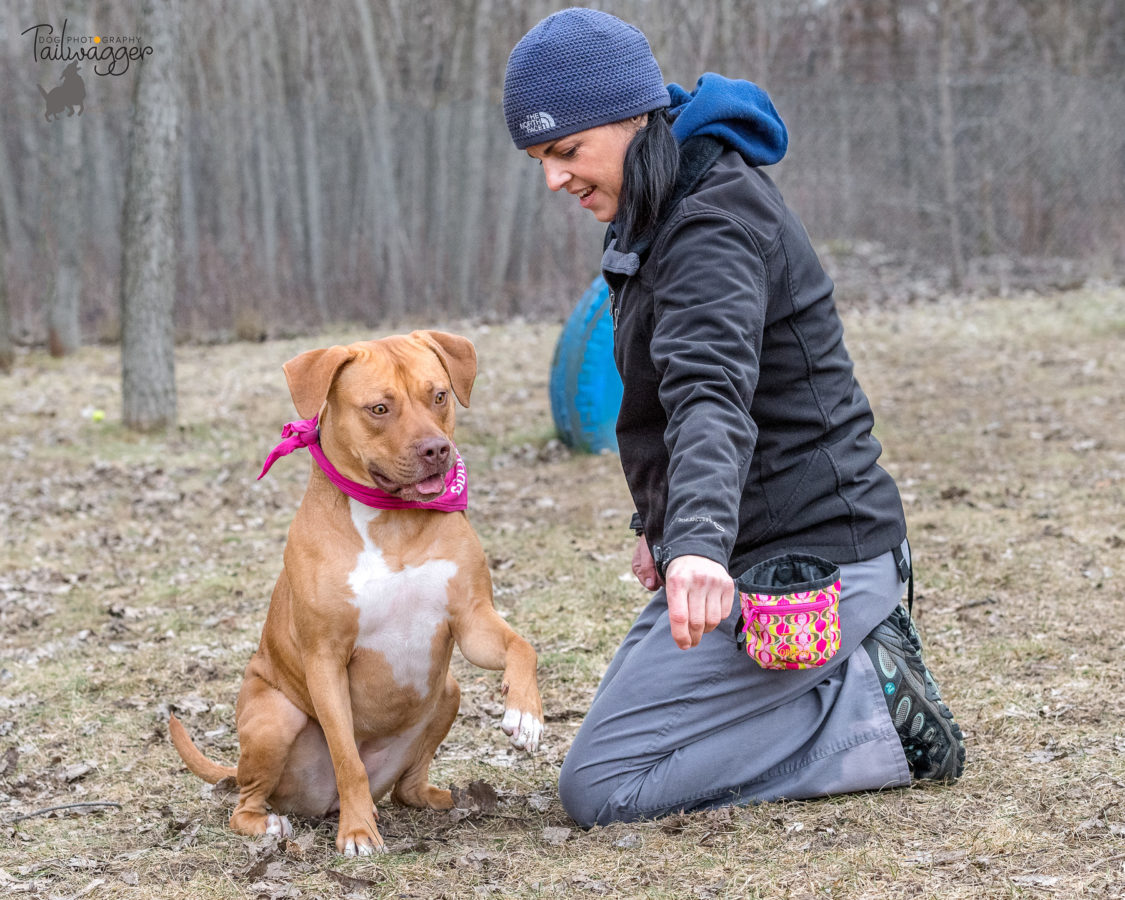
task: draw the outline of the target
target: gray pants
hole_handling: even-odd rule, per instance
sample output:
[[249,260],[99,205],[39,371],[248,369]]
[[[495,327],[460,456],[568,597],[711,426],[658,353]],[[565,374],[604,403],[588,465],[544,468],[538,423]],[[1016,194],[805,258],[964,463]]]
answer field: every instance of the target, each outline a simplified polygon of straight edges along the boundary
[[824,667],[789,671],[762,670],[735,641],[739,607],[693,649],[681,651],[672,640],[664,591],[659,590],[635,622],[615,656],[563,764],[559,781],[560,798],[569,815],[582,826],[655,817],[674,812],[779,799],[799,799],[909,784],[910,772],[872,664],[859,642],[890,613],[902,596],[902,584],[891,552],[872,560],[841,566],[841,647]]

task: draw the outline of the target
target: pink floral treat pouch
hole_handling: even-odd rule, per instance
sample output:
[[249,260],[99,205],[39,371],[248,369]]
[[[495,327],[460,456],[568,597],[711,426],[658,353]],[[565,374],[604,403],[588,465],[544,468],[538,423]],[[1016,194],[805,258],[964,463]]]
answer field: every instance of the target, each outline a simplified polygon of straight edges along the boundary
[[768,669],[802,669],[822,666],[835,655],[840,645],[839,599],[841,590],[841,572],[836,564],[817,556],[801,554],[787,554],[758,563],[738,578],[736,584],[740,595],[742,615],[738,627],[738,641],[745,644],[746,653],[761,666]]

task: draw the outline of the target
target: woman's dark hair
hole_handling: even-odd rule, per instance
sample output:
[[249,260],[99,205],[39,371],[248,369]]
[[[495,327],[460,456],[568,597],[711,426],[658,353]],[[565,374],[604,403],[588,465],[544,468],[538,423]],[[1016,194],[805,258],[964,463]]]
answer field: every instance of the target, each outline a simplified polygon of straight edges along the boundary
[[651,239],[663,208],[674,188],[679,162],[679,146],[671,131],[670,121],[664,108],[650,113],[647,123],[639,129],[626,150],[622,187],[615,223],[620,246],[628,248]]

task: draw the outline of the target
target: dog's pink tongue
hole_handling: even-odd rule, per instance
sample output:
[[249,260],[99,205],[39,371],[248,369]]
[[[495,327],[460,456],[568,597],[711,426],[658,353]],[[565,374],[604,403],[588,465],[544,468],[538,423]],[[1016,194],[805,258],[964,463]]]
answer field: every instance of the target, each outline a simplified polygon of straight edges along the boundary
[[417,483],[415,487],[418,492],[425,495],[441,493],[444,489],[445,485],[445,479],[443,475],[438,474],[425,479]]

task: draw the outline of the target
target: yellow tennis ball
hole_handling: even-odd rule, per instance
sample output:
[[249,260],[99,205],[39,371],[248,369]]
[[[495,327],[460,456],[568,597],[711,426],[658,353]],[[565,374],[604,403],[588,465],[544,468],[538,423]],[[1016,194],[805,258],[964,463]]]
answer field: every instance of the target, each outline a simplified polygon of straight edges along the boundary
[[92,412],[91,417],[94,422],[99,422],[105,419],[106,414],[104,410],[96,409]]

